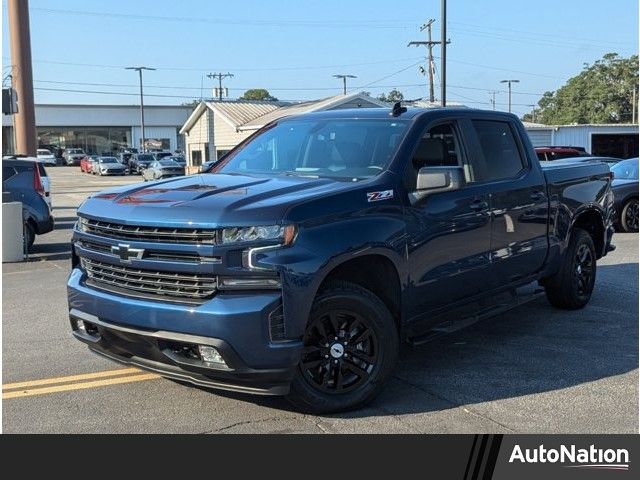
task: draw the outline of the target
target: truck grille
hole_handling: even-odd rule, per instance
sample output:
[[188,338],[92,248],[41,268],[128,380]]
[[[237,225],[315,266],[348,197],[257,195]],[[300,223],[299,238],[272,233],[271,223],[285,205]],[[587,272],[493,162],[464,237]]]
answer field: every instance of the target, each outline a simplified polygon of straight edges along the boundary
[[216,243],[217,233],[215,229],[183,228],[158,227],[134,226],[109,222],[105,222],[79,217],[80,228],[83,232],[104,237],[119,239],[151,242],[178,243],[212,244]]
[[217,284],[215,276],[202,276],[189,274],[137,269],[104,263],[86,258],[81,258],[81,265],[87,273],[88,279],[96,287],[138,297],[143,296],[172,301],[186,301],[190,303],[199,303],[213,296],[216,290]]

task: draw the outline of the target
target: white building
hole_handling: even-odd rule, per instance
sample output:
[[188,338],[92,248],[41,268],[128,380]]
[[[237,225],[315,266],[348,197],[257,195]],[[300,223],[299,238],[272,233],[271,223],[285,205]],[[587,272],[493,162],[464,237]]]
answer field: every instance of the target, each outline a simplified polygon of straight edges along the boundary
[[587,152],[595,155],[610,156],[620,158],[638,157],[638,142],[639,128],[638,124],[598,124],[566,125],[545,125],[524,122],[525,127],[534,146],[575,146],[585,148]]
[[220,101],[201,102],[191,114],[179,131],[185,135],[185,149],[188,167],[193,169],[206,161],[219,158],[257,130],[270,122],[286,116],[318,111],[352,108],[388,107],[387,104],[362,93],[340,95],[315,101],[291,104],[279,102],[249,101]]
[[[140,148],[141,139],[140,116],[140,108],[136,105],[84,105],[36,104],[35,113],[39,148],[83,148],[87,153],[98,154],[117,151],[121,147],[133,147]],[[148,141],[147,146],[169,150],[184,149],[182,138],[178,132],[192,111],[191,106],[173,106],[145,105],[145,137]],[[2,134],[3,154],[12,153],[14,149],[12,120],[11,116],[3,115]]]

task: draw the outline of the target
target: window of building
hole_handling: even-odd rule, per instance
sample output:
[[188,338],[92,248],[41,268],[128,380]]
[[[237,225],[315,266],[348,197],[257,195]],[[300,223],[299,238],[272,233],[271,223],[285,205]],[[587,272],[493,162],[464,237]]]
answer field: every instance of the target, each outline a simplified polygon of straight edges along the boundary
[[516,177],[524,169],[525,165],[509,122],[478,120],[472,122],[480,145],[479,160],[480,165],[474,165],[476,181],[492,181]]
[[202,154],[201,150],[191,150],[191,165],[194,166],[198,166],[202,165]]

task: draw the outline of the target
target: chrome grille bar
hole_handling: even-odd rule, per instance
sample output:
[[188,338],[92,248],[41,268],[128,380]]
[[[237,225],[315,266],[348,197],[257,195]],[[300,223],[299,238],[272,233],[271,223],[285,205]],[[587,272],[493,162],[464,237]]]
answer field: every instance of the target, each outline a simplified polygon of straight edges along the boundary
[[216,229],[184,228],[158,227],[134,226],[110,222],[106,222],[80,217],[80,228],[83,232],[111,238],[152,242],[179,243],[216,244],[217,233]]

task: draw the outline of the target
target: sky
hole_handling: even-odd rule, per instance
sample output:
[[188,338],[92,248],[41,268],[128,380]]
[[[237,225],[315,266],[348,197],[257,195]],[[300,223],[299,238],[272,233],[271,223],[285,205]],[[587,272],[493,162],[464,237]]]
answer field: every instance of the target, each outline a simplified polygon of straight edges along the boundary
[[[433,28],[434,40],[440,40],[440,0],[321,0],[222,1],[208,0],[30,0],[30,19],[34,81],[36,103],[138,104],[138,74],[123,67],[143,65],[158,69],[144,74],[145,104],[176,104],[210,96],[215,82],[205,76],[210,73],[231,72],[235,77],[224,80],[231,99],[239,97],[247,88],[265,88],[281,100],[315,99],[340,94],[343,84],[333,74],[357,75],[347,83],[349,91],[367,91],[376,96],[397,87],[409,100],[428,96],[427,78],[418,69],[425,64],[426,47],[407,47],[410,41],[427,39],[419,27],[430,18],[436,19]],[[584,67],[612,51],[627,57],[638,52],[638,0],[540,0],[524,2],[508,0],[448,0],[447,99],[475,107],[491,108],[491,91],[496,91],[497,109],[506,110],[508,99],[503,79],[520,79],[513,89],[513,111],[520,115],[531,110],[544,91],[557,89]],[[11,70],[6,0],[3,4],[2,41],[3,80]],[[436,46],[436,98],[439,94],[440,49]]]

